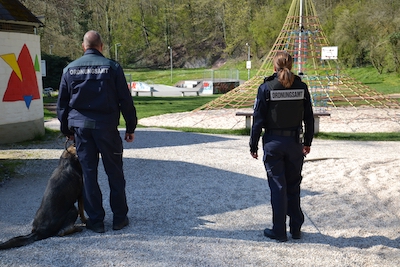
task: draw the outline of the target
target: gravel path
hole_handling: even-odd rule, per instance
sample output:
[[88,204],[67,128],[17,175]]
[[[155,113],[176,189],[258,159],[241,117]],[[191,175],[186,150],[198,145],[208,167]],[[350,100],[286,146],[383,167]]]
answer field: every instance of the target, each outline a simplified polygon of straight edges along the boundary
[[[99,178],[104,198],[106,234],[97,234],[87,230],[64,238],[55,237],[40,241],[25,247],[0,252],[0,266],[203,266],[400,266],[400,187],[399,142],[355,142],[316,140],[304,166],[304,179],[302,189],[302,205],[306,216],[303,239],[277,243],[264,237],[261,231],[266,227],[271,227],[271,208],[269,202],[270,196],[262,161],[250,158],[247,136],[238,136],[186,133],[155,128],[137,129],[135,143],[124,143],[124,166],[127,183],[130,225],[120,231],[112,231],[112,216],[109,206],[109,191],[104,169],[100,168]],[[17,235],[27,234],[51,173],[56,166],[63,147],[62,138],[39,145],[0,147],[0,155],[14,156],[24,160],[24,167],[20,168],[18,177],[13,178],[0,187],[0,240],[3,241]]]

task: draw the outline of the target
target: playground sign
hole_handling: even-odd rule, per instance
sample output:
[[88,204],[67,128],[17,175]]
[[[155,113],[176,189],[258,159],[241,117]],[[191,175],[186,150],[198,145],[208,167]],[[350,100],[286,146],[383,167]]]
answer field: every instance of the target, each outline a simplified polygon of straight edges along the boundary
[[203,87],[202,94],[212,95],[213,93],[213,81],[203,81]]
[[338,47],[336,46],[331,46],[329,47],[322,47],[321,56],[321,60],[325,60],[336,59],[338,58]]
[[246,61],[246,67],[247,69],[251,69],[251,61]]

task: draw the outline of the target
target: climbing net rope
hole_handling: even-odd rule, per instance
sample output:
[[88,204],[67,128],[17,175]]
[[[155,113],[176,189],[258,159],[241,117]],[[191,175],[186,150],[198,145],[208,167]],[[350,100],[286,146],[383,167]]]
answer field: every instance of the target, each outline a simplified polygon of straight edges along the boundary
[[293,72],[300,75],[307,84],[312,98],[314,109],[321,111],[331,108],[336,108],[340,106],[355,108],[362,106],[369,106],[377,108],[400,108],[400,104],[395,100],[387,97],[375,91],[364,85],[347,75],[340,67],[340,63],[337,59],[321,60],[321,52],[323,47],[328,47],[329,45],[327,38],[322,30],[319,19],[316,14],[315,7],[312,0],[293,0],[284,24],[272,48],[263,61],[261,66],[255,76],[227,93],[208,103],[196,110],[207,110],[229,108],[249,108],[253,106],[259,85],[262,83],[265,77],[271,75],[273,71],[273,59],[277,52],[283,50],[289,52],[293,57]]

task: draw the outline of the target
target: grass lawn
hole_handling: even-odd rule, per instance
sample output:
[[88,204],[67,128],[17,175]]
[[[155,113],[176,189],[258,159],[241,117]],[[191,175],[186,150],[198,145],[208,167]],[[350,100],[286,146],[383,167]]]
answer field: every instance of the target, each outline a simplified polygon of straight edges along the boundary
[[202,96],[200,97],[196,96],[174,97],[157,97],[137,96],[133,97],[134,102],[137,112],[138,119],[159,115],[171,113],[175,113],[191,111],[217,98],[219,95],[213,95],[211,96]]
[[[240,80],[247,80],[248,76],[248,71],[246,68],[246,63],[243,61],[229,61],[217,70],[205,69],[202,68],[198,69],[172,69],[172,80],[171,77],[171,69],[161,70],[155,70],[141,69],[137,70],[125,69],[124,71],[127,76],[127,79],[131,78],[133,82],[134,81],[138,81],[156,84],[173,85],[181,81],[186,80],[204,80],[209,79],[212,77],[218,77],[221,75],[226,75],[229,77],[234,77],[238,74]],[[256,74],[260,65],[260,63],[256,64],[254,62],[253,67],[250,71],[250,77]]]
[[172,76],[172,81],[171,78],[171,74],[170,70],[145,70],[147,69],[139,70],[132,70],[126,69],[128,70],[124,70],[128,81],[130,77],[134,81],[139,81],[154,84],[174,85],[179,82],[183,80],[198,80],[208,76],[210,72],[209,70],[201,69],[173,69]]
[[395,73],[379,74],[371,65],[370,67],[358,68],[346,69],[345,73],[357,80],[377,91],[383,94],[389,94],[400,93],[400,75]]
[[[170,113],[174,113],[191,111],[217,98],[220,95],[213,95],[209,96],[202,96],[200,97],[196,96],[174,97],[161,97],[139,96],[134,96],[133,98],[134,102],[137,112],[138,119],[159,115]],[[52,118],[56,118],[55,112],[44,108],[44,119],[47,120]],[[57,98],[55,95],[51,97],[43,97],[43,101],[45,104],[53,104],[57,102]],[[125,125],[122,118],[121,123]]]
[[374,133],[337,133],[331,132],[327,133],[321,132],[315,136],[315,138],[333,140],[337,140],[358,141],[400,141],[400,132],[386,133],[388,132]]

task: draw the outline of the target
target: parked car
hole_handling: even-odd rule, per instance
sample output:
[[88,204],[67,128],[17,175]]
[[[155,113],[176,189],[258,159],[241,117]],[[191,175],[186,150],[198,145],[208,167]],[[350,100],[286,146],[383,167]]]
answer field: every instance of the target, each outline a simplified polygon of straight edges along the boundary
[[54,91],[55,90],[51,87],[46,87],[48,88],[44,88],[43,91],[43,96],[45,96],[50,97]]

